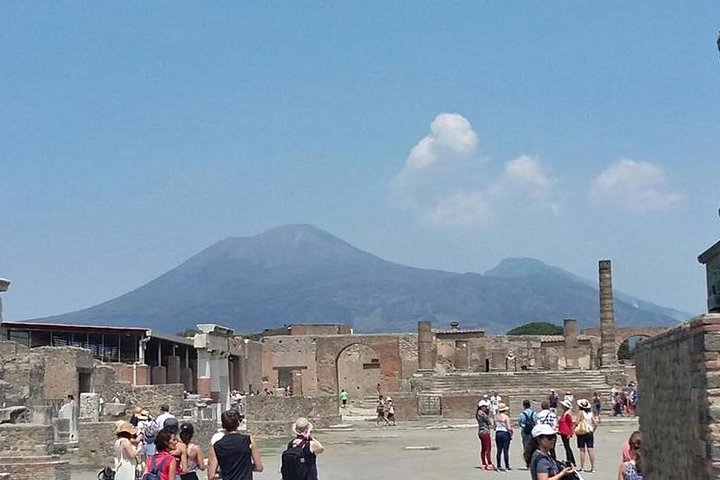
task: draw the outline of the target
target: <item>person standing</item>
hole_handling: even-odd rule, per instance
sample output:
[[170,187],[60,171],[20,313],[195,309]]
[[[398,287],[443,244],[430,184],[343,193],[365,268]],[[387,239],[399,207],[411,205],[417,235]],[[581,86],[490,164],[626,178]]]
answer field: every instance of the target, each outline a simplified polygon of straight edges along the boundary
[[554,449],[557,438],[556,433],[553,428],[546,424],[539,424],[533,429],[531,446],[534,450],[530,460],[530,472],[532,480],[559,480],[567,476],[574,471],[571,467],[560,468],[549,452]]
[[491,448],[492,450],[491,432],[493,427],[489,412],[489,402],[485,400],[480,400],[478,403],[478,407],[476,413],[476,420],[478,424],[478,436],[481,445],[480,456],[482,468],[486,470],[496,470],[492,463]]
[[571,392],[572,391],[567,390],[564,396],[563,400],[567,400],[572,404],[570,405],[574,404],[575,401],[574,396]]
[[[509,463],[509,450],[513,432],[511,421],[507,413],[509,411],[509,407],[503,403],[498,403],[497,414],[495,417],[495,433],[496,447],[497,451],[496,456],[497,469],[500,471],[511,470]],[[505,464],[505,469],[502,468],[501,457],[504,458]]]
[[602,403],[598,392],[594,392],[593,395],[592,403],[593,411],[594,414],[599,417],[602,409]]
[[155,441],[156,453],[147,459],[146,473],[153,473],[161,480],[175,480],[177,473],[177,465],[175,459],[171,453],[172,450],[176,448],[177,438],[168,430],[163,429],[159,431],[155,437]]
[[136,448],[137,442],[136,428],[128,422],[124,421],[119,423],[116,429],[116,434],[117,438],[113,446],[115,465],[115,478],[118,480],[135,480],[136,459],[138,452]]
[[586,470],[591,473],[595,471],[594,466],[595,462],[594,445],[594,431],[597,425],[597,421],[591,410],[591,403],[586,399],[581,399],[576,402],[580,410],[575,421],[575,433],[577,437],[577,446],[580,452],[580,467],[579,471],[584,471],[586,457],[589,457],[590,465],[590,470]]
[[548,398],[549,405],[551,409],[556,409],[558,406],[559,398],[555,390],[551,390],[549,395]]
[[197,470],[204,471],[206,467],[203,454],[202,449],[199,445],[192,443],[192,441],[194,434],[194,426],[189,422],[183,422],[180,426],[180,431],[179,435],[180,439],[185,446],[186,454],[186,463],[187,467],[186,472],[181,475],[181,480],[198,480]]
[[[519,416],[518,423],[521,433],[523,448],[524,452],[528,450],[532,439],[532,430],[538,422],[537,413],[532,409],[530,400],[527,399],[523,401],[523,407],[524,409]],[[529,456],[526,456],[526,468],[529,469]]]
[[498,393],[497,391],[494,391],[492,396],[489,399],[491,411],[492,415],[495,416],[498,414],[498,407],[501,402],[502,402],[502,398]]
[[341,399],[342,408],[346,408],[349,396],[349,394],[343,389],[342,389],[339,395],[340,401]]
[[[549,408],[549,402],[543,401],[541,404],[541,411],[537,415],[538,420],[538,424],[543,424],[548,425],[553,428],[557,432],[558,422],[557,414]],[[554,446],[549,450],[553,458],[556,458],[556,452]]]
[[253,436],[243,434],[238,431],[240,424],[240,414],[234,410],[227,410],[221,414],[221,423],[226,433],[212,445],[209,451],[208,464],[208,479],[214,479],[219,467],[222,472],[222,480],[252,480],[254,471],[260,473],[264,469],[258,445]]
[[292,430],[296,437],[288,444],[288,448],[293,447],[301,447],[303,451],[303,457],[307,472],[304,480],[318,480],[317,458],[324,450],[323,445],[311,435],[313,425],[304,417],[300,417],[293,423]]
[[558,432],[560,435],[565,450],[566,458],[566,462],[568,462],[574,466],[576,465],[576,461],[570,445],[570,440],[573,435],[574,423],[571,410],[572,406],[570,402],[563,400],[560,405],[561,414],[558,421]]

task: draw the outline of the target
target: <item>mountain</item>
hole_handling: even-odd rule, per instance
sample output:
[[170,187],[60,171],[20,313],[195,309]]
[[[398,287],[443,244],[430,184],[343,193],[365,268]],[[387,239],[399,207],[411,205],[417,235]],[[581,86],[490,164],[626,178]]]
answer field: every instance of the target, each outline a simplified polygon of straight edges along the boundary
[[[561,322],[563,318],[575,317],[581,327],[598,326],[598,292],[595,285],[570,273],[532,259],[507,259],[483,275],[414,268],[393,263],[361,250],[326,232],[310,225],[290,225],[274,228],[254,237],[231,237],[214,244],[177,267],[136,290],[88,309],[36,320],[47,322],[144,326],[161,331],[178,332],[201,323],[219,323],[246,334],[291,323],[348,323],[358,332],[386,332],[415,331],[417,320],[432,319],[436,327],[447,326],[449,321],[458,320],[464,328],[476,327],[499,333],[531,321]],[[616,294],[615,304],[616,322],[620,325],[674,325],[678,320],[673,310]]]

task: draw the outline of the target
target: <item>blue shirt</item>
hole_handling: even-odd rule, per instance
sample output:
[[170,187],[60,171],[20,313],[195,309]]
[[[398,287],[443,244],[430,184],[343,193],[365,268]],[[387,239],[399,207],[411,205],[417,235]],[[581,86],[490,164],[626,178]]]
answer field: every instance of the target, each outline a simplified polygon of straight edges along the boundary
[[527,419],[533,419],[535,424],[539,423],[538,422],[537,413],[533,410],[531,408],[527,408],[520,414],[518,422],[521,430],[524,429]]

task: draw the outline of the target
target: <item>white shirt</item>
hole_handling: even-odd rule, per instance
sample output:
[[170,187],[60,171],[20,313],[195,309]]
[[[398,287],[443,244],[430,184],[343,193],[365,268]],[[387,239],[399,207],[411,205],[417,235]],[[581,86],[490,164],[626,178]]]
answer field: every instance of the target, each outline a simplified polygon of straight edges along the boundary
[[155,422],[156,421],[160,428],[160,429],[164,428],[164,422],[169,418],[175,418],[174,415],[169,412],[164,412],[156,418]]
[[558,420],[557,415],[548,409],[549,410],[543,410],[538,412],[537,416],[538,420],[538,424],[546,424],[551,426],[556,429],[558,424]]

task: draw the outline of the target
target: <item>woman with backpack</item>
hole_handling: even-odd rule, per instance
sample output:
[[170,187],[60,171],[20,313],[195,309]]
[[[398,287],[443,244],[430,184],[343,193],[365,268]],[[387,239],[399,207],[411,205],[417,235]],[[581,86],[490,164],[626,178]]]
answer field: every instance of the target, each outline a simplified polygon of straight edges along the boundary
[[539,424],[532,430],[532,439],[529,445],[533,451],[530,461],[530,472],[532,480],[559,480],[566,477],[573,478],[573,471],[572,467],[566,466],[564,467],[555,460],[550,453],[551,449],[555,446],[557,435],[553,427],[547,424]]
[[590,465],[590,470],[585,470],[591,473],[595,471],[594,466],[595,462],[594,445],[594,432],[597,425],[597,419],[591,411],[592,407],[590,403],[587,399],[580,399],[576,402],[580,410],[577,416],[575,423],[574,432],[577,437],[577,444],[580,454],[580,466],[579,471],[584,471],[586,457],[589,457]]
[[317,455],[321,454],[324,450],[323,445],[316,439],[311,436],[313,425],[304,417],[299,417],[292,426],[292,431],[295,437],[289,444],[285,452],[283,452],[281,470],[282,480],[318,480],[317,460]]
[[176,436],[168,430],[164,429],[157,433],[155,440],[156,453],[148,458],[146,470],[141,480],[176,480],[176,463],[175,458],[170,452],[175,449],[177,441]]

